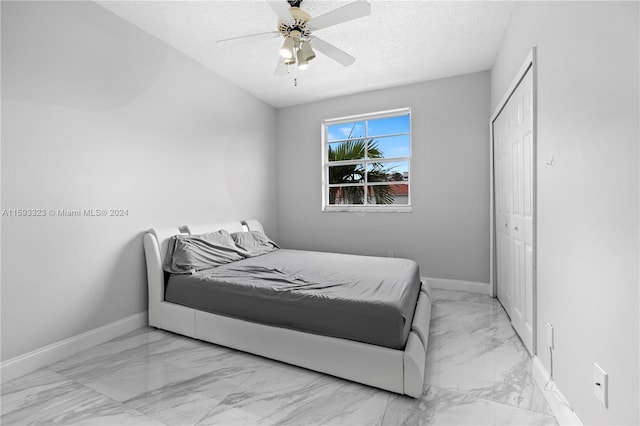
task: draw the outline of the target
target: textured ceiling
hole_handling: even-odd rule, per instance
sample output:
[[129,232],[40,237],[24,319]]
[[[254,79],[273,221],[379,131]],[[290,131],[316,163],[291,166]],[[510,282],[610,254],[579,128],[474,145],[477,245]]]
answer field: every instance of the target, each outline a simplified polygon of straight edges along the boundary
[[[359,19],[313,32],[319,37],[356,57],[355,63],[346,68],[319,53],[306,70],[279,77],[274,75],[282,39],[274,38],[231,47],[216,47],[216,40],[276,30],[277,16],[265,1],[237,1],[97,1],[100,5],[156,37],[275,107],[282,107],[369,90],[389,87],[490,69],[514,6],[514,2],[488,1],[393,1],[370,0],[371,14]],[[301,7],[314,17],[347,4],[351,1],[304,0]]]

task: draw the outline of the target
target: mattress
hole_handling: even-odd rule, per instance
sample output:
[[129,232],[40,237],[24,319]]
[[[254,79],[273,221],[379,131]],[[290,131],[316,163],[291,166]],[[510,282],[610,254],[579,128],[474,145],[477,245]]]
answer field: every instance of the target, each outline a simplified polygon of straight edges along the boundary
[[409,333],[420,288],[418,265],[413,261],[405,259],[371,257],[319,252],[279,249],[266,254],[242,260],[192,274],[174,274],[169,277],[164,300],[199,310],[231,317],[335,337],[348,339],[395,349],[403,349]]

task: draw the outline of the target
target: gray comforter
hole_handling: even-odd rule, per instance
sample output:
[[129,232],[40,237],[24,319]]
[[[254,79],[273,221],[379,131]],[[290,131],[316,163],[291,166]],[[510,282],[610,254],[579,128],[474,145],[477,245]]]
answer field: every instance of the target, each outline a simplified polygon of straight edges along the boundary
[[403,349],[409,333],[420,285],[418,266],[415,262],[407,259],[383,258],[280,249],[263,255],[234,262],[192,274],[172,275],[169,279],[165,296],[167,301],[209,312],[314,333],[353,340],[398,349]]

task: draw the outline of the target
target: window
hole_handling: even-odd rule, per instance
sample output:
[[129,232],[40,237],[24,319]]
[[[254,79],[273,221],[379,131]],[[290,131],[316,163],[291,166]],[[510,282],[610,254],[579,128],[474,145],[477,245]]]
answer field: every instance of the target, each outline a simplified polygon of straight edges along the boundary
[[411,148],[410,113],[408,108],[397,110],[325,120],[322,127],[323,183],[323,211],[410,211],[410,170]]

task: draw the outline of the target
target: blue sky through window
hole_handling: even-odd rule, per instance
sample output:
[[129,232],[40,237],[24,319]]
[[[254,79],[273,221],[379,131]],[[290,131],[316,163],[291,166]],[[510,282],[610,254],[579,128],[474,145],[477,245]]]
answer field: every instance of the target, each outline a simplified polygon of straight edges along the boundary
[[389,137],[383,138],[374,138],[380,151],[383,153],[386,158],[403,157],[410,157],[410,139],[409,135],[402,135],[400,136]]
[[410,128],[409,115],[403,115],[401,116],[390,117],[372,120],[368,120],[368,136],[377,136],[395,134],[404,133],[408,133]]
[[359,138],[365,136],[365,125],[363,121],[358,122],[343,123],[334,125],[328,127],[328,141],[342,140],[350,138]]
[[405,133],[409,133],[410,129],[410,119],[408,114],[405,115],[382,118],[381,119],[369,120],[367,124],[368,128],[365,135],[365,120],[361,121],[342,123],[328,126],[327,131],[328,142],[339,140],[369,136],[379,136]]

